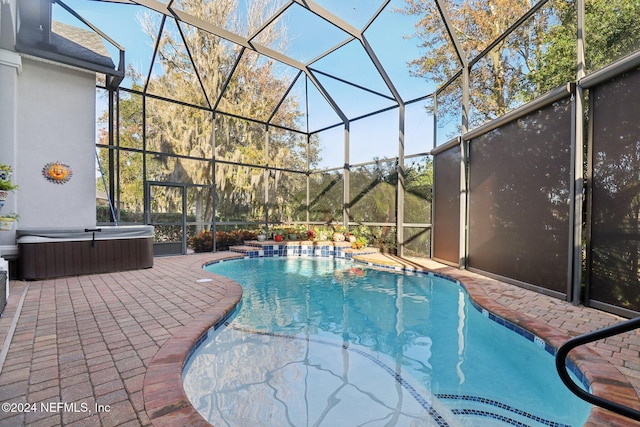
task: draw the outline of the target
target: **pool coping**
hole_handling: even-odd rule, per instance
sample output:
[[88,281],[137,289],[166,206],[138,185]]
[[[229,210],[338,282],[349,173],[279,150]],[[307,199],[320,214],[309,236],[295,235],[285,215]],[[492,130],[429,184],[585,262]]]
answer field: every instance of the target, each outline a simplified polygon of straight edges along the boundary
[[[193,350],[204,337],[232,313],[242,297],[242,288],[238,283],[227,279],[223,298],[206,312],[190,321],[165,342],[154,356],[146,372],[142,389],[145,408],[153,426],[171,426],[176,425],[211,426],[191,404],[182,386],[182,371]],[[487,312],[540,338],[556,349],[572,337],[566,333],[501,304],[489,295],[482,284],[494,280],[467,271],[445,266],[436,271],[396,257],[392,261],[381,260],[374,255],[353,255],[353,261],[378,268],[414,273],[428,273],[454,281],[463,286],[473,303]],[[569,357],[590,384],[592,393],[634,408],[638,407],[638,396],[631,384],[614,366],[586,346],[573,349]],[[596,426],[629,425],[629,419],[594,406],[584,426]],[[224,260],[198,261],[193,263],[192,268],[200,269],[209,264]],[[230,254],[224,259],[238,259],[249,258],[240,254]],[[212,273],[204,272],[212,277],[220,277]]]

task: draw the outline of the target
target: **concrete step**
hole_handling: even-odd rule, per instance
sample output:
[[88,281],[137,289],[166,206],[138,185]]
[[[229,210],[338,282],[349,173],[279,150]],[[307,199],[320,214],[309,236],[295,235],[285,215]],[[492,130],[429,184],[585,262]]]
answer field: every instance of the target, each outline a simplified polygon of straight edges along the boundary
[[239,253],[246,254],[250,252],[257,252],[261,249],[260,248],[255,246],[242,245],[239,245],[235,246],[231,246],[229,247],[229,251]]

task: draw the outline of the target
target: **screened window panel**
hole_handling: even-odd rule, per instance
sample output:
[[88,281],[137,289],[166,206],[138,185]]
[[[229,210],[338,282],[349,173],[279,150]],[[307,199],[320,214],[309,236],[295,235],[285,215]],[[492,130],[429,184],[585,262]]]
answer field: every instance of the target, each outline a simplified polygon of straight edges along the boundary
[[265,176],[264,169],[231,164],[217,163],[215,177],[216,201],[216,207],[215,216],[217,221],[229,222],[264,221],[265,190],[264,182]]
[[469,200],[469,266],[484,271],[565,294],[568,286],[567,279],[569,242],[569,199],[571,160],[571,102],[566,98],[470,141]]
[[[571,56],[564,51],[560,55],[557,51],[558,47],[553,36],[558,34],[558,30],[566,29],[558,19],[555,1],[550,1],[482,57],[472,68],[470,75],[470,105],[469,122],[472,129],[503,115],[555,88],[575,79],[575,44],[562,43],[562,47],[570,50]],[[521,16],[530,6],[528,2],[513,2],[513,9],[499,11],[500,18],[496,19],[496,23],[509,16],[513,18]],[[570,64],[574,74],[557,76],[560,67],[557,62],[559,57],[565,57]]]
[[343,166],[345,162],[344,149],[344,145],[345,133],[344,126],[338,126],[313,135],[311,142],[311,150],[309,162],[311,169],[326,169]]
[[431,222],[431,197],[433,170],[433,165],[431,157],[419,157],[405,160],[405,172],[404,223],[410,223],[427,224]]
[[429,258],[431,255],[430,249],[431,229],[422,227],[404,227],[404,256],[411,256]]
[[96,220],[98,224],[110,223],[114,221],[113,215],[110,202],[110,198],[115,199],[115,194],[110,194],[110,180],[109,169],[112,158],[115,160],[116,150],[111,150],[107,148],[97,148],[98,160],[96,178]]
[[434,125],[435,123],[433,113],[434,109],[432,97],[424,101],[406,105],[404,129],[404,149],[405,155],[410,155],[424,153],[434,148]]
[[276,128],[272,128],[269,132],[268,164],[273,167],[283,168],[301,171],[307,170],[307,139],[305,135],[295,132],[288,131]]
[[458,145],[434,155],[434,180],[433,227],[433,257],[459,265],[460,256],[459,252],[460,228],[460,165],[461,161],[460,146]]
[[265,126],[259,123],[219,114],[215,119],[215,153],[217,159],[240,163],[258,165],[266,165],[265,150]]
[[640,28],[640,2],[634,1],[623,2],[617,1],[609,1],[607,2],[595,2],[585,8],[585,33],[587,37],[585,48],[586,71],[590,73],[598,70],[640,49],[640,39],[638,35]]
[[274,171],[269,177],[269,221],[273,223],[289,223],[302,221],[306,221],[306,175],[301,173]]
[[147,154],[147,180],[154,181],[207,185],[212,185],[212,163],[207,160],[198,160],[179,157],[150,154]]
[[[175,20],[167,19],[159,35],[158,54],[154,57],[154,61],[151,65],[152,71],[150,78],[147,82],[147,93],[194,105],[204,106],[208,105],[206,97],[198,78],[193,64],[188,55],[185,44],[177,41],[182,39],[178,28],[178,24]],[[196,35],[192,33],[186,33],[187,39],[191,39]]]
[[589,287],[589,299],[636,311],[640,311],[640,174],[640,106],[637,101],[640,82],[640,70],[617,78],[592,90],[593,106],[593,167],[591,261]]
[[462,78],[458,78],[446,86],[437,99],[436,147],[439,146],[461,134],[462,129],[461,125],[462,107],[461,99],[463,94],[462,85]]
[[368,241],[368,247],[377,248],[380,252],[387,253],[397,253],[397,231],[395,225],[368,225],[358,224],[360,225],[350,227],[350,232],[358,236],[365,237]]
[[396,191],[397,180],[396,161],[386,162],[382,161],[371,165],[351,168],[350,179],[350,189],[349,212],[351,221],[362,222],[373,222],[392,223],[396,221]]
[[[211,158],[213,154],[211,135],[213,127],[212,118],[212,112],[172,102],[146,97],[146,149],[155,152],[203,158]],[[121,115],[127,114],[122,123],[121,136],[121,145],[135,143],[135,132],[139,132],[137,121],[137,105],[133,96],[127,103],[126,109],[121,107]],[[175,117],[181,118],[176,122]]]
[[141,94],[131,93],[124,91],[119,91],[119,116],[120,122],[119,135],[119,146],[128,148],[139,149],[143,149],[143,98]]
[[341,222],[343,217],[343,188],[344,184],[342,171],[335,171],[333,172],[327,172],[317,173],[310,175],[309,203],[310,221],[334,222]]
[[[109,100],[108,91],[100,87],[96,87],[95,92],[96,123],[95,144],[109,145],[109,116],[108,112],[109,108]],[[117,126],[117,122],[114,116],[112,125]],[[122,92],[118,92],[118,96],[122,96]]]
[[[181,223],[182,219],[182,214],[183,188],[178,186],[167,186],[155,185],[151,186],[150,205],[150,220],[156,228],[164,225],[173,227],[173,226]],[[162,241],[162,239],[157,239],[158,232],[156,234],[156,241]],[[158,223],[166,223],[164,224],[156,224]],[[180,237],[175,240],[180,240]],[[161,231],[159,234],[163,234]]]
[[396,157],[398,154],[398,110],[392,110],[386,112],[377,114],[363,119],[352,122],[350,126],[350,135],[349,146],[350,150],[349,159],[350,164],[355,164],[369,162],[375,159],[387,159]]
[[[134,151],[120,150],[118,157],[114,157],[114,159],[119,158],[118,173],[119,178],[116,185],[119,192],[115,197],[116,203],[119,201],[120,216],[119,221],[121,224],[126,223],[144,223],[144,188],[142,162],[142,154]],[[108,166],[104,164],[102,165],[106,179],[109,175]],[[107,186],[109,186],[108,178],[107,181]]]
[[206,225],[207,230],[212,221],[213,203],[213,188],[206,186],[192,186],[186,188],[187,206],[187,222],[192,223],[196,223],[198,230]]

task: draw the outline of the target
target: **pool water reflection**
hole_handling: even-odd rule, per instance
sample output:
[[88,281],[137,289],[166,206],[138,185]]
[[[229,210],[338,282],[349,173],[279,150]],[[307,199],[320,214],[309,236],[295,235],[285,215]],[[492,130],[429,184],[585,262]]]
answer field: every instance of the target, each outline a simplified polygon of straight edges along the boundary
[[517,425],[578,426],[584,424],[591,406],[580,401],[567,390],[556,375],[551,355],[532,342],[490,320],[470,304],[465,292],[459,285],[442,278],[386,272],[361,267],[344,260],[299,258],[263,258],[220,263],[209,266],[209,270],[232,278],[242,284],[244,293],[240,309],[224,328],[217,330],[194,353],[184,369],[184,387],[194,406],[204,417],[216,426],[261,425],[267,426],[304,425],[350,426],[355,425]]

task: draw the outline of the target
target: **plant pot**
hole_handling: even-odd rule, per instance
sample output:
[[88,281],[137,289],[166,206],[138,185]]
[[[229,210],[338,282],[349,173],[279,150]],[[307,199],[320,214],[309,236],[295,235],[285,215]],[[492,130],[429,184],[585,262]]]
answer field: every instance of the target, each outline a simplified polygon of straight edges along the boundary
[[297,240],[298,238],[297,234],[289,234],[288,237],[289,240]]
[[0,230],[7,231],[12,230],[15,223],[15,220],[12,218],[0,218]]
[[5,201],[7,199],[9,192],[6,190],[0,190],[0,201]]
[[276,242],[281,242],[283,239],[282,235],[276,235],[275,234],[274,239]]
[[262,242],[266,240],[267,237],[266,234],[260,233],[262,234],[258,234],[257,237],[258,241]]
[[354,243],[356,240],[356,236],[352,235],[350,235],[348,239],[350,243]]
[[333,233],[332,240],[335,242],[341,242],[345,241],[345,237],[344,234],[335,232],[337,233]]

